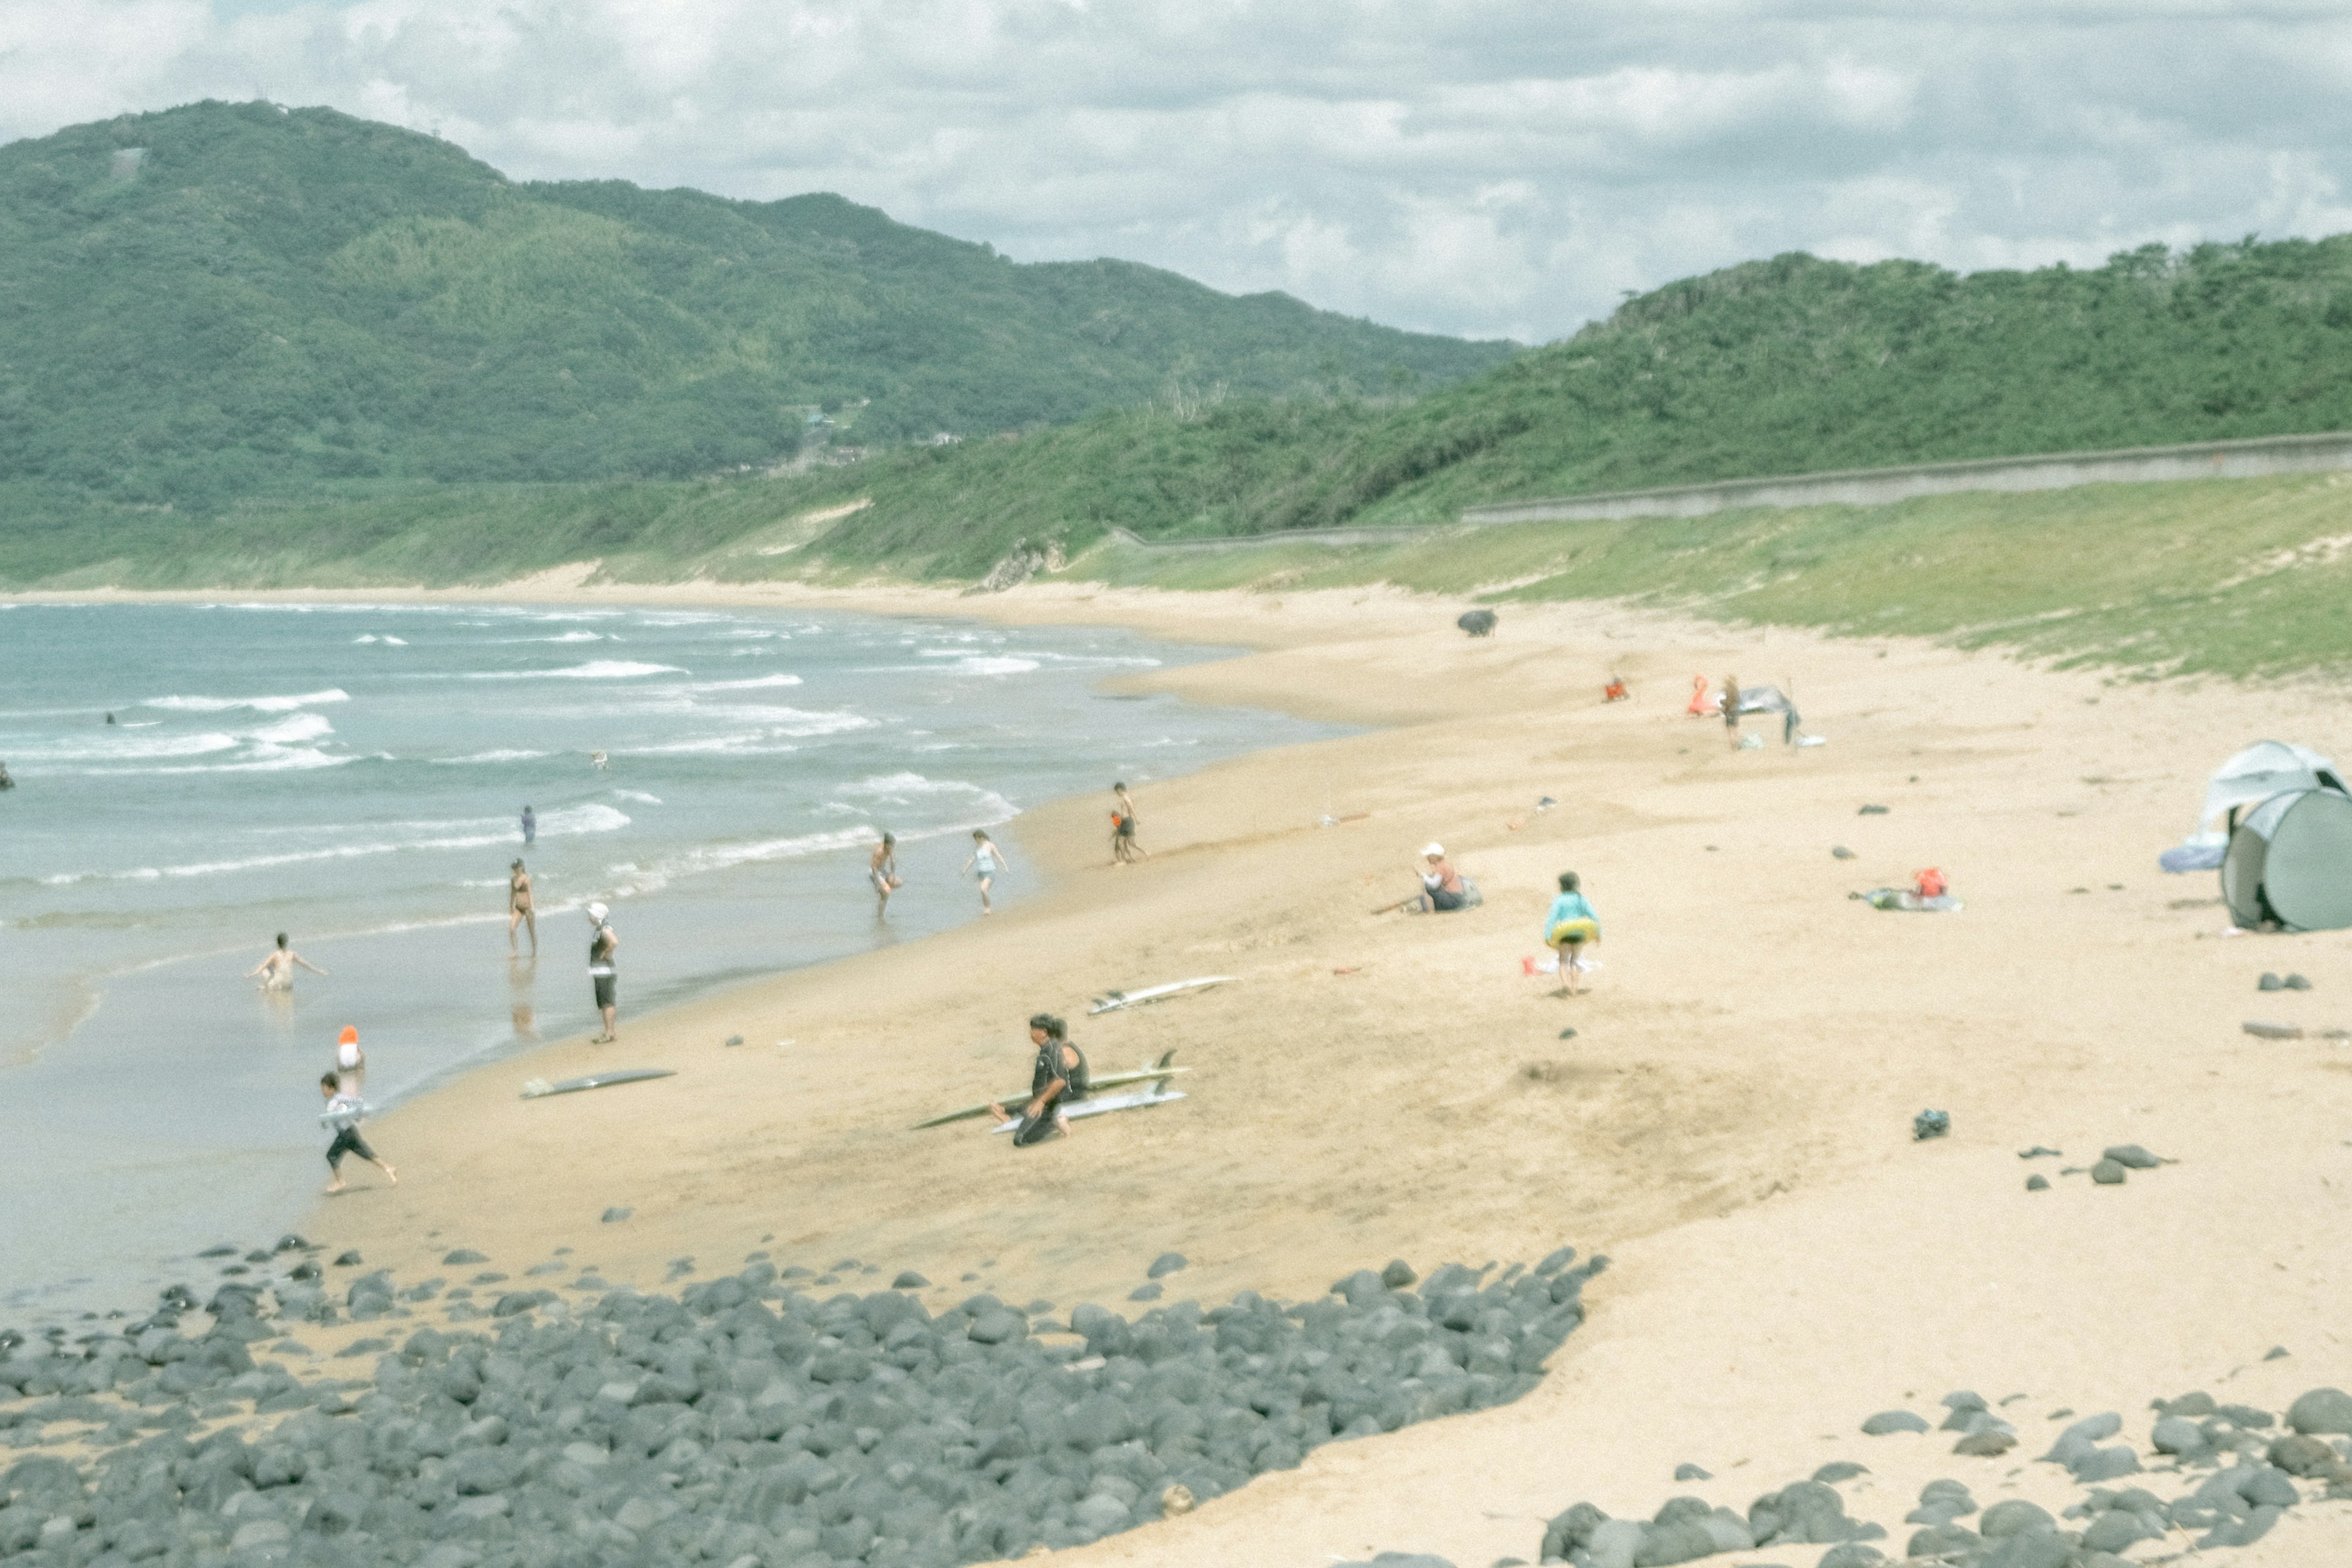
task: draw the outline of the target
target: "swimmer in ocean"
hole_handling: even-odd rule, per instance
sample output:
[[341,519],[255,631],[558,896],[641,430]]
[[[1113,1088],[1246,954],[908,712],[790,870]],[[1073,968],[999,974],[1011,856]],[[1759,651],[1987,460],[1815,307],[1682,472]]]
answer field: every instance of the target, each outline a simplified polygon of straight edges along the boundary
[[898,875],[895,855],[895,837],[885,832],[872,852],[869,862],[869,881],[877,894],[877,920],[885,916],[891,893],[903,884]]
[[265,992],[289,993],[293,987],[294,969],[297,965],[321,976],[327,975],[327,971],[310,963],[289,949],[288,933],[280,932],[276,935],[276,947],[262,962],[247,973],[247,978],[259,980],[259,989]]

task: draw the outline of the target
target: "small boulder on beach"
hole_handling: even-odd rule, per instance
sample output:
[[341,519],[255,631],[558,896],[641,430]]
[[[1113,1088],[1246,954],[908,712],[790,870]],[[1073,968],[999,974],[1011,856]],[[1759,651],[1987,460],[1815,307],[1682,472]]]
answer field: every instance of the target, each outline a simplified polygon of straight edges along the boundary
[[1861,1425],[1863,1434],[1875,1436],[1901,1433],[1926,1433],[1931,1428],[1924,1418],[1907,1410],[1894,1409],[1877,1413],[1866,1418]]

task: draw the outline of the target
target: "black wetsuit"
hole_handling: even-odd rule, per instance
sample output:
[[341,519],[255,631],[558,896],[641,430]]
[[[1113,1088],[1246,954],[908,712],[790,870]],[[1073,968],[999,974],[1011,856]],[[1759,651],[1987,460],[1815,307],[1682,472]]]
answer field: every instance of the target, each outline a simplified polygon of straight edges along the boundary
[[592,941],[589,955],[590,968],[594,988],[595,1004],[599,1009],[615,1005],[616,976],[614,961],[614,943],[607,942],[611,928],[600,925]]
[[1062,1047],[1069,1042],[1049,1039],[1039,1050],[1033,1068],[1032,1102],[1046,1093],[1058,1079],[1065,1085],[1058,1095],[1049,1099],[1034,1117],[1024,1114],[1013,1138],[1015,1147],[1024,1147],[1041,1141],[1052,1132],[1058,1110],[1085,1099],[1089,1091],[1089,1071],[1083,1051],[1070,1044],[1069,1048],[1077,1058],[1076,1063],[1066,1069],[1061,1059]]

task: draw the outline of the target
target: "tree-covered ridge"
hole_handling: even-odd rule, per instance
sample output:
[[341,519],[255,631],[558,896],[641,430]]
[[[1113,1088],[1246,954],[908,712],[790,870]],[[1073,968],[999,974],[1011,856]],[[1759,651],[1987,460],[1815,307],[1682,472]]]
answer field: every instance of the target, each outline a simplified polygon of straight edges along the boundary
[[812,432],[858,445],[1035,427],[1197,385],[1270,397],[1340,386],[1433,385],[1493,365],[1512,347],[1403,333],[1318,311],[1280,294],[1234,299],[1153,268],[1112,261],[1026,266],[825,195],[759,204],[612,183],[515,184],[446,142],[328,110],[207,103],[81,127],[0,148],[0,481],[185,511],[337,480],[531,481],[702,475],[791,458]]

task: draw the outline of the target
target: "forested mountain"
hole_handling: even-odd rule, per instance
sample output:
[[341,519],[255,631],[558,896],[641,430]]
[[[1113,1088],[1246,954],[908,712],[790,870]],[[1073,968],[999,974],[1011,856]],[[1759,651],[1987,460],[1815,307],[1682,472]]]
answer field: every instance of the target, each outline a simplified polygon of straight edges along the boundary
[[323,110],[210,102],[88,125],[0,148],[0,481],[33,482],[44,493],[204,511],[238,496],[299,493],[326,480],[541,481],[702,475],[790,458],[810,437],[861,446],[1038,427],[1191,387],[1263,396],[1437,384],[1496,364],[1514,347],[1405,333],[1316,310],[1278,293],[1234,299],[1155,268],[1116,261],[1016,265],[982,246],[909,227],[831,195],[760,204],[613,183],[516,184],[442,141]]

